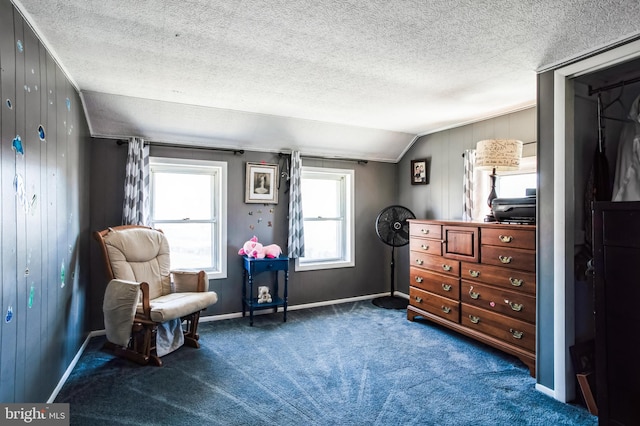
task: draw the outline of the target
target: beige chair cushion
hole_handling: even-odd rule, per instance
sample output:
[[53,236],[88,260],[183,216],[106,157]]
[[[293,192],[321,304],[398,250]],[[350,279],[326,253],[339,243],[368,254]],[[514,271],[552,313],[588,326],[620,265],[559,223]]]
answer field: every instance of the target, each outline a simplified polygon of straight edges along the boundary
[[170,262],[170,251],[168,242],[164,234],[156,230],[140,228],[120,230],[111,230],[104,238],[114,276],[117,279],[136,282],[147,282],[149,286],[149,296],[151,300],[171,293]]
[[[172,293],[150,300],[151,315],[151,320],[158,322],[163,322],[190,314],[201,310],[217,302],[217,294],[214,292],[184,292],[180,293]],[[143,312],[141,302],[137,308],[139,313]]]
[[140,284],[121,280],[111,280],[107,286],[105,293],[103,304],[103,309],[106,335],[108,340],[113,343],[122,346],[127,346],[131,335],[132,325],[139,300],[140,290]]

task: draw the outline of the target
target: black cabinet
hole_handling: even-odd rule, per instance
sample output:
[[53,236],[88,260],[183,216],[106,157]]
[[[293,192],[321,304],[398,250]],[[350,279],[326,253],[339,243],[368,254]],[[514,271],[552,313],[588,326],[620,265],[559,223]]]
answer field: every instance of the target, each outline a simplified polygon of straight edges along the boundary
[[599,422],[602,425],[640,425],[640,217],[640,202],[595,202],[593,214],[593,234],[595,277],[595,319],[596,325],[595,352],[597,401]]
[[[250,325],[253,325],[253,316],[255,310],[268,309],[273,309],[275,313],[281,305],[283,308],[284,321],[286,323],[288,291],[288,272],[289,258],[283,255],[277,258],[270,259],[266,258],[262,259],[251,258],[245,255],[243,258],[243,265],[242,312],[243,318],[248,308],[250,316]],[[256,276],[262,273],[271,273],[272,279],[269,286],[272,299],[271,302],[259,302],[257,295],[257,287],[255,283]],[[283,282],[282,296],[280,295],[279,276],[280,272],[284,275]]]

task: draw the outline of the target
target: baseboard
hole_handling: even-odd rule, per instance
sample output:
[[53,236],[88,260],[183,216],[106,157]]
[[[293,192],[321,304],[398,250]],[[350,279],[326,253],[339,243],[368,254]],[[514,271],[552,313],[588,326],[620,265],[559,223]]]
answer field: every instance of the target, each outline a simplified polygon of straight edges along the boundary
[[554,390],[547,387],[538,383],[535,384],[535,389],[557,400],[556,393]]
[[[91,338],[105,335],[107,331],[103,330],[95,330],[90,332],[76,354],[47,401],[47,403],[53,403],[58,394],[75,367],[91,339]],[[390,295],[390,292],[377,294],[340,299],[317,302],[306,304],[288,306],[288,311],[312,308],[372,299],[379,297]],[[200,317],[200,322],[207,322],[223,320],[242,317],[242,312],[237,312],[228,314],[205,316]],[[270,310],[256,311],[254,315],[268,314],[274,312]],[[396,291],[394,294],[408,299],[407,295]],[[278,310],[282,312],[282,306]]]
[[56,387],[53,391],[46,403],[53,403],[59,392],[72,372],[84,351],[91,339],[92,338],[99,335],[104,335],[106,331],[102,330],[100,331],[93,331],[89,333],[81,346],[58,383]]

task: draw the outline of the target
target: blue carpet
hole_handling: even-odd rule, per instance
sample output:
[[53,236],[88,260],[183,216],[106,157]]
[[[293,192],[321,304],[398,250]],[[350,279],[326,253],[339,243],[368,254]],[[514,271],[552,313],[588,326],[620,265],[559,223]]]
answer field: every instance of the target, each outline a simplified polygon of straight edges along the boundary
[[185,347],[163,358],[164,367],[142,367],[102,351],[103,338],[94,338],[55,401],[70,403],[72,425],[439,425],[597,425],[597,419],[584,408],[561,403],[535,390],[535,382],[524,365],[517,359],[428,322],[406,321],[406,311],[381,309],[366,301],[289,312],[286,324],[282,322],[282,314],[258,315],[250,328],[247,318],[200,323],[201,349]]

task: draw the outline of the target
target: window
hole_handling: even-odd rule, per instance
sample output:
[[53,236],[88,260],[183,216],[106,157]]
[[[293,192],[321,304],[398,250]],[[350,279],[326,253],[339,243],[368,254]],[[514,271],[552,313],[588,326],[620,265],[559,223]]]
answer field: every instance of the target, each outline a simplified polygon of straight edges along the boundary
[[498,173],[500,174],[497,180],[497,193],[500,198],[514,198],[525,197],[527,189],[535,189],[537,186],[536,159],[536,156],[524,157],[521,160],[520,169],[516,171]]
[[151,218],[152,226],[161,230],[167,235],[171,252],[171,269],[176,269],[204,270],[210,279],[226,278],[226,239],[227,183],[227,163],[212,161],[173,159],[152,157],[150,161],[151,181]]
[[304,223],[305,249],[305,256],[296,260],[296,270],[303,270],[326,269],[344,267],[351,267],[355,265],[354,254],[354,170],[303,167],[301,183]]

